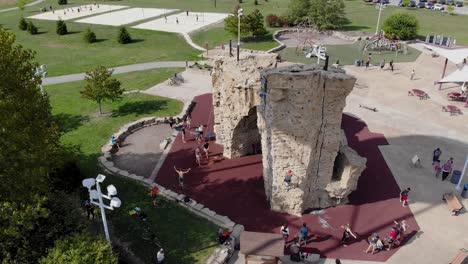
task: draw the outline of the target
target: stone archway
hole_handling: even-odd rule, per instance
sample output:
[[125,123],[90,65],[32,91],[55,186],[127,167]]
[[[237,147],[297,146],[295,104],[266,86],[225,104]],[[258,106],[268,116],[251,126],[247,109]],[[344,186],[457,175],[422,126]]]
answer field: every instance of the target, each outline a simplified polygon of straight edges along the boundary
[[238,157],[255,154],[260,154],[261,150],[260,146],[261,138],[257,124],[257,107],[253,106],[249,111],[247,116],[243,116],[235,127],[232,133],[233,134],[231,142],[231,150],[232,156]]

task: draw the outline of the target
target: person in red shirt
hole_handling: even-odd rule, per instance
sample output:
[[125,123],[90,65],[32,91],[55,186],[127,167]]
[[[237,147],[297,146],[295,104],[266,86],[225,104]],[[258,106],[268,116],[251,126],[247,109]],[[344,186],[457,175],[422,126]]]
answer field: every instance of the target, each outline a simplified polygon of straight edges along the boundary
[[151,189],[151,194],[153,205],[156,206],[157,204],[157,195],[159,190],[155,184]]

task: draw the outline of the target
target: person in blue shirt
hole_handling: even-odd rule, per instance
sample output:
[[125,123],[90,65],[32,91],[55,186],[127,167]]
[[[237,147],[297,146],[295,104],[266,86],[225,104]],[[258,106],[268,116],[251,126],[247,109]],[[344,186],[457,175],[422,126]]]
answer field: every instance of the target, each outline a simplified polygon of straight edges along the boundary
[[305,246],[307,243],[307,239],[309,230],[306,224],[307,223],[303,223],[303,225],[300,229],[299,239],[298,243],[300,246],[303,241]]

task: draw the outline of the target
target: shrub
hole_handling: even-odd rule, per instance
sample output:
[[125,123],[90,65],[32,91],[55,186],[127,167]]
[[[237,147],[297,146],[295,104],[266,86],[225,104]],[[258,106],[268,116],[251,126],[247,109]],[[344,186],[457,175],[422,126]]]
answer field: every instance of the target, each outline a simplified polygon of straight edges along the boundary
[[293,26],[291,22],[290,23],[289,19],[287,15],[283,15],[278,18],[278,23],[280,27],[282,27]]
[[123,44],[127,44],[132,42],[132,39],[130,35],[125,27],[120,27],[119,32],[118,39],[118,43]]
[[60,5],[64,5],[68,4],[68,1],[66,0],[58,0],[58,4]]
[[277,15],[273,14],[268,14],[270,15],[267,15],[265,19],[268,26],[271,27],[278,27],[279,25],[279,19]]
[[22,17],[19,22],[19,26],[18,24],[19,29],[24,31],[25,30],[27,29],[28,25],[27,21],[23,18],[25,17]]
[[254,0],[254,5],[258,5],[258,0]]
[[27,31],[32,35],[34,35],[38,33],[38,29],[30,20],[27,25]]
[[84,34],[84,41],[88,43],[92,43],[96,42],[96,36],[94,32],[89,28],[87,28]]
[[67,27],[64,21],[60,19],[57,21],[56,32],[59,35],[64,35],[68,33]]
[[395,13],[386,19],[382,27],[384,31],[387,38],[395,39],[398,38],[402,40],[414,39],[417,35],[418,30],[419,28],[419,24],[417,19],[415,15],[407,13]]

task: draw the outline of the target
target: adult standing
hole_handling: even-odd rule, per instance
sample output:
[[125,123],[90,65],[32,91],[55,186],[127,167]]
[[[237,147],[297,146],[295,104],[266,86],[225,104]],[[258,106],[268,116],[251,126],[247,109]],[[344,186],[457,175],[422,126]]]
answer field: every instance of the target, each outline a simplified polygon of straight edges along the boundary
[[195,155],[196,161],[199,167],[201,167],[201,152],[199,147],[198,146],[195,150]]
[[393,73],[394,70],[394,63],[392,59],[389,63],[390,68]]
[[186,127],[190,129],[191,127],[191,116],[189,115],[187,115],[186,120]]
[[186,134],[185,127],[183,126],[181,126],[180,131],[181,136],[184,144],[185,142],[186,144],[185,135]]
[[340,227],[343,229],[343,233],[342,238],[340,242],[343,247],[347,247],[347,244],[346,244],[349,240],[351,236],[357,239],[357,237],[352,231],[349,224]]
[[298,244],[299,244],[300,246],[303,241],[305,246],[307,243],[307,241],[309,229],[306,224],[307,223],[303,223],[302,227],[300,228]]
[[380,63],[380,69],[383,70],[385,65],[385,59],[383,59]]
[[415,70],[413,69],[410,74],[410,80],[413,80],[415,75]]
[[288,224],[286,221],[281,227],[280,231],[284,239],[285,239],[285,243],[287,242],[289,235],[289,231]]
[[95,215],[94,214],[94,208],[90,200],[89,199],[85,201],[85,206],[87,214],[87,217],[89,220],[91,216],[91,219],[94,219]]
[[407,200],[408,202],[409,193],[411,190],[412,189],[408,187],[408,188],[404,189],[406,190],[401,191],[400,196],[400,202],[402,202],[402,206],[405,207],[406,207],[408,203]]
[[162,248],[158,251],[157,256],[157,263],[160,264],[164,264],[165,256],[165,254],[163,248]]
[[432,164],[438,160],[439,160],[442,153],[443,152],[439,149],[441,148],[436,148],[433,152],[433,162]]
[[190,171],[192,169],[190,168],[184,171],[181,169],[177,169],[174,165],[174,169],[178,175],[178,179],[179,185],[181,188],[184,188],[184,175]]
[[207,141],[206,140],[203,146],[203,149],[206,156],[207,161],[209,158],[209,142]]
[[157,195],[159,190],[155,184],[151,189],[151,194],[153,205],[156,206],[157,204]]
[[453,158],[450,158],[442,167],[442,181],[443,181],[449,176],[452,171],[453,167]]

